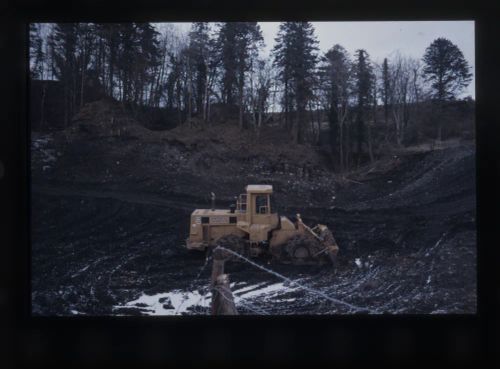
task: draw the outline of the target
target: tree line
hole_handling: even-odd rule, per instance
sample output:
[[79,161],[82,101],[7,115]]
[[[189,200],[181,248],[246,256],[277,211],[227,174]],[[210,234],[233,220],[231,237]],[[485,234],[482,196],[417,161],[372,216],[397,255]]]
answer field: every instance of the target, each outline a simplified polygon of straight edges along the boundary
[[264,41],[258,22],[236,22],[214,23],[195,22],[186,35],[169,24],[158,26],[148,23],[80,23],[30,24],[30,70],[32,79],[59,81],[63,92],[64,121],[68,126],[72,117],[86,102],[85,86],[91,82],[98,85],[106,95],[130,107],[146,107],[161,108],[176,113],[177,124],[188,123],[212,126],[211,110],[215,103],[233,107],[238,112],[235,121],[241,129],[253,129],[258,133],[268,120],[279,116],[279,124],[294,142],[299,144],[319,142],[322,122],[328,122],[331,154],[336,167],[345,170],[366,160],[374,160],[374,142],[400,146],[407,143],[410,127],[415,127],[424,106],[431,106],[436,128],[434,137],[441,141],[444,121],[441,117],[449,101],[453,101],[471,81],[470,67],[458,47],[445,38],[437,38],[429,46],[420,60],[397,53],[384,59],[381,64],[374,63],[365,49],[359,49],[351,56],[342,45],[334,45],[322,55],[311,22],[281,22],[270,56],[262,56]]

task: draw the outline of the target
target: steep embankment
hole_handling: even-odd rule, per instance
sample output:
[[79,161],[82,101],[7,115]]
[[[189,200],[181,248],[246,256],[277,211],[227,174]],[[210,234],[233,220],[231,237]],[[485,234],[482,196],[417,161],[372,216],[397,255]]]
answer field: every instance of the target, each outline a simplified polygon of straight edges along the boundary
[[[249,130],[242,131],[234,124],[222,124],[212,127],[184,125],[170,131],[157,132],[148,130],[132,119],[118,103],[101,101],[87,105],[74,119],[73,125],[64,131],[49,137],[50,144],[44,146],[46,138],[34,136],[33,157],[33,181],[77,184],[113,190],[151,193],[156,195],[175,196],[204,200],[211,191],[215,191],[219,199],[227,202],[242,191],[246,184],[264,182],[274,184],[279,198],[281,194],[290,201],[300,205],[324,204],[325,199],[332,199],[334,188],[334,181],[328,169],[328,161],[309,146],[301,145],[290,145],[290,138],[279,128],[267,127],[259,133]],[[40,152],[50,150],[49,146],[57,152],[57,160],[44,168],[38,160]],[[293,193],[297,201],[290,198]]]

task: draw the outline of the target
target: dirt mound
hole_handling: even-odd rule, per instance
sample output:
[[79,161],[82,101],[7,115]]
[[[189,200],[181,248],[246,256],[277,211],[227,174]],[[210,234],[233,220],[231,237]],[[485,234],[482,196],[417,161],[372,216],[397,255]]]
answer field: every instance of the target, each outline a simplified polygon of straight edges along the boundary
[[331,200],[335,189],[335,178],[328,169],[328,161],[311,146],[291,144],[291,140],[285,132],[277,127],[265,127],[259,132],[249,129],[241,130],[235,120],[210,126],[183,124],[169,131],[152,131],[145,127],[117,102],[107,99],[87,104],[74,118],[73,125],[61,133],[54,134],[51,143],[43,149],[59,151],[57,162],[48,166],[40,159],[32,162],[35,172],[42,172],[42,167],[47,168],[37,178],[59,182],[63,181],[88,185],[104,185],[110,190],[149,192],[170,195],[203,197],[211,191],[216,191],[218,200],[229,202],[249,183],[267,183],[275,187],[279,201],[287,206],[295,204],[309,206]]
[[[474,177],[470,173],[475,173],[473,144],[424,152],[409,152],[377,161],[349,174],[339,176],[329,171],[329,160],[312,146],[291,144],[290,138],[278,127],[263,127],[260,132],[249,129],[241,130],[235,121],[210,126],[183,124],[169,131],[151,131],[132,118],[120,104],[109,99],[87,104],[74,119],[74,125],[66,130],[63,142],[56,137],[41,149],[36,148],[35,169],[39,166],[43,177],[55,180],[64,179],[80,183],[105,185],[111,190],[143,191],[169,195],[202,197],[213,190],[222,202],[230,202],[248,183],[263,183],[274,185],[279,210],[296,207],[311,207],[355,209],[388,208],[407,206],[422,206],[447,197],[467,196],[472,202],[475,191]],[[56,162],[47,154],[57,153]]]
[[72,140],[76,138],[85,137],[89,138],[106,137],[148,137],[149,130],[145,128],[136,120],[131,115],[120,103],[109,98],[105,98],[100,100],[84,105],[78,113],[73,117],[71,126],[64,132],[68,140]]
[[[387,208],[428,204],[440,198],[467,195],[472,201],[475,188],[474,178],[474,145],[466,145],[425,152],[416,151],[385,158],[340,177],[329,170],[329,160],[312,146],[291,144],[290,138],[278,127],[265,127],[259,132],[249,129],[241,130],[235,121],[210,126],[183,124],[169,131],[151,131],[132,118],[118,102],[102,100],[87,105],[74,119],[74,125],[66,130],[66,138],[62,143],[55,138],[48,147],[44,147],[38,163],[42,177],[58,180],[64,179],[80,183],[105,185],[111,190],[144,191],[159,194],[204,198],[212,190],[223,203],[230,202],[248,183],[261,183],[274,185],[278,210],[285,211],[289,208],[317,207],[354,209]],[[46,153],[57,152],[57,162],[46,163]]]
[[291,169],[296,172],[321,169],[329,164],[309,145],[292,145],[289,135],[281,129],[274,127],[266,127],[259,131],[251,129],[239,129],[237,120],[233,118],[215,122],[212,126],[198,122],[196,125],[186,122],[173,129],[166,131],[153,131],[144,127],[143,123],[131,117],[130,113],[119,103],[110,99],[103,99],[92,103],[86,104],[72,120],[72,126],[65,130],[66,137],[71,140],[109,137],[120,138],[127,138],[131,137],[158,143],[166,143],[174,149],[178,149],[189,156],[190,161],[187,165],[198,171],[209,169],[210,171],[234,173],[235,168],[233,162],[253,163],[256,170],[263,170],[278,171]]
[[221,164],[220,170],[234,173],[235,168],[230,164],[234,162],[245,163],[253,162],[255,171],[282,171],[294,168],[297,173],[301,167],[303,171],[323,169],[327,164],[322,157],[309,145],[291,145],[290,138],[282,129],[267,127],[260,132],[250,129],[241,130],[236,122],[232,121],[228,123],[218,124],[215,128],[209,127],[190,127],[186,123],[170,131],[165,137],[168,143],[181,147],[187,151],[194,154],[193,161],[198,169],[202,170],[208,168],[213,171],[212,164]]
[[352,209],[389,208],[411,206],[421,206],[445,199],[468,197],[475,198],[475,145],[465,144],[457,147],[448,148],[420,153],[411,153],[386,159],[368,169],[366,168],[351,177],[358,179],[344,191],[339,194],[338,206]]

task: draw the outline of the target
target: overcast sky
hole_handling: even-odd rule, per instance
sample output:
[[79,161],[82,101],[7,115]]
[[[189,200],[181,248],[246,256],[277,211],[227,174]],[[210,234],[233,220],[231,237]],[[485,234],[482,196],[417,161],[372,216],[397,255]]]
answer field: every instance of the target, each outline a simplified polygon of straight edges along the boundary
[[[474,75],[475,60],[474,37],[474,21],[402,21],[400,22],[312,22],[319,44],[320,51],[325,52],[335,44],[340,44],[352,55],[355,50],[362,48],[366,50],[374,62],[381,62],[385,57],[389,57],[398,50],[401,54],[421,59],[427,46],[435,39],[439,37],[445,37],[458,46],[463,53],[469,64]],[[279,26],[279,22],[259,22],[262,30],[266,46],[263,53],[268,53],[273,47],[276,34]],[[471,95],[475,99],[475,78],[461,96]],[[191,23],[177,24],[183,30],[189,29]]]

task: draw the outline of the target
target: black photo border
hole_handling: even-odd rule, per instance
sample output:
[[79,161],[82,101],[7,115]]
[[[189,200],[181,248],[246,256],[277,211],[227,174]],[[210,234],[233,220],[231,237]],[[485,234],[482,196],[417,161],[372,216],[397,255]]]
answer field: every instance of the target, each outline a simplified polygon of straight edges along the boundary
[[[10,2],[1,18],[2,73],[5,77],[2,92],[3,118],[0,124],[0,229],[2,292],[0,301],[5,330],[1,334],[6,352],[0,365],[56,363],[116,365],[143,364],[138,366],[218,365],[224,362],[252,366],[261,362],[302,366],[321,364],[328,367],[378,365],[412,366],[424,362],[429,365],[446,364],[470,367],[487,358],[499,365],[498,320],[496,316],[500,295],[497,280],[498,253],[499,155],[500,121],[495,111],[499,100],[499,72],[498,11],[493,2],[475,2],[465,6],[457,1],[419,1],[392,3],[377,1],[350,2],[344,1],[209,1],[109,1],[85,0],[77,3],[40,0]],[[296,20],[324,21],[399,20],[474,20],[476,43],[476,103],[478,266],[478,311],[474,315],[402,316],[354,316],[234,317],[183,317],[179,319],[140,317],[57,317],[31,318],[30,277],[30,236],[29,145],[27,61],[27,28],[29,22],[125,21],[199,21],[267,21]]]

